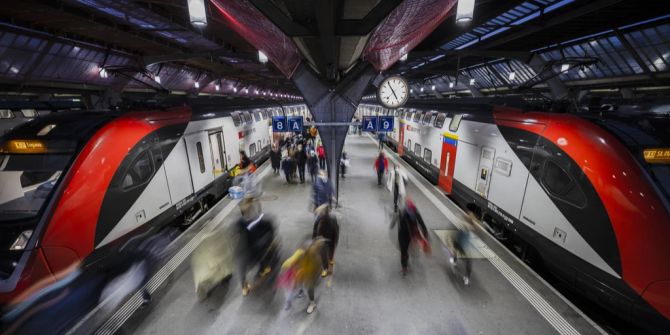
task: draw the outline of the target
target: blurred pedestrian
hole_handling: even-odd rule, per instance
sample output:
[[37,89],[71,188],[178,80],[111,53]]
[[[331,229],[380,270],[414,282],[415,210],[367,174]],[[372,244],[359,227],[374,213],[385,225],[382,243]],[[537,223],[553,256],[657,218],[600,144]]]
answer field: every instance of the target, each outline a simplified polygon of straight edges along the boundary
[[387,169],[388,163],[388,162],[383,152],[384,151],[380,151],[374,163],[374,164],[373,168],[376,170],[378,179],[378,186],[382,186],[382,178]]
[[301,184],[304,184],[305,180],[305,168],[307,161],[307,154],[303,145],[298,145],[297,151],[296,154],[296,162],[299,178]]
[[340,162],[340,170],[341,178],[343,178],[344,180],[345,176],[346,170],[349,165],[349,160],[347,156],[347,153],[343,151],[341,155]]
[[274,262],[277,256],[277,242],[275,239],[275,230],[273,222],[263,213],[257,200],[249,198],[245,198],[240,205],[242,216],[236,223],[236,228],[239,234],[239,239],[237,251],[237,257],[242,294],[245,296],[250,292],[253,284],[247,282],[246,278],[247,272],[253,266],[258,265],[258,271],[255,280],[265,277],[270,273]]
[[318,165],[318,159],[314,150],[310,150],[309,153],[307,163],[307,168],[310,174],[312,184],[317,176],[319,168]]
[[324,246],[322,254],[322,270],[321,277],[325,277],[333,273],[334,263],[334,255],[339,239],[339,234],[340,228],[336,218],[330,212],[330,205],[324,204],[315,209],[316,218],[313,229],[312,238],[313,239],[320,237],[324,238]]
[[393,195],[394,208],[394,212],[398,212],[398,207],[399,201],[401,204],[404,199],[407,179],[406,175],[401,169],[398,165],[394,165],[393,169],[389,172],[389,181],[387,182],[387,186],[390,191]]
[[313,205],[315,209],[324,204],[328,204],[329,205],[334,194],[334,192],[325,170],[319,170],[318,176],[316,180],[313,184]]
[[297,262],[297,269],[295,278],[298,285],[302,285],[307,292],[310,301],[306,310],[309,315],[316,309],[317,305],[315,301],[315,288],[318,281],[320,271],[322,267],[321,260],[321,256],[325,241],[321,238],[317,238],[305,249],[304,253]]
[[246,169],[252,165],[253,163],[251,159],[249,158],[244,150],[240,150],[239,153],[240,157],[240,161],[238,165],[240,169]]
[[428,253],[430,251],[430,247],[428,243],[428,232],[421,216],[412,200],[408,198],[406,198],[404,206],[398,216],[392,221],[391,228],[398,224],[398,238],[401,255],[401,272],[403,276],[407,274],[408,269],[409,249],[411,243],[413,242],[418,243],[423,250]]
[[290,155],[287,155],[284,159],[281,164],[282,171],[284,172],[285,177],[288,184],[292,184],[293,182],[292,173],[293,169],[293,165],[294,163]]
[[281,159],[281,152],[280,148],[276,145],[273,145],[272,149],[270,153],[271,166],[275,175],[279,174]]
[[319,162],[319,168],[323,170],[327,169],[326,168],[326,156],[325,149],[322,144],[319,143],[317,147],[317,151]]
[[468,209],[465,218],[462,222],[463,226],[452,235],[452,238],[447,241],[448,250],[450,254],[449,261],[453,268],[455,268],[456,264],[459,260],[465,264],[464,272],[462,273],[464,284],[469,285],[472,267],[470,258],[468,256],[465,251],[465,246],[469,243],[477,222],[475,213],[472,209]]

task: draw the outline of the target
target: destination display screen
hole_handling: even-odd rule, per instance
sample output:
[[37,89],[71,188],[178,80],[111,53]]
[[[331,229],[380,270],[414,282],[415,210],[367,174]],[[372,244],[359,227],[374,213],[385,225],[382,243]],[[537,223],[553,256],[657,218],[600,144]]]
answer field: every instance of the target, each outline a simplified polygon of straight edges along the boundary
[[643,154],[646,162],[652,164],[670,164],[670,148],[651,148],[649,149],[644,149]]

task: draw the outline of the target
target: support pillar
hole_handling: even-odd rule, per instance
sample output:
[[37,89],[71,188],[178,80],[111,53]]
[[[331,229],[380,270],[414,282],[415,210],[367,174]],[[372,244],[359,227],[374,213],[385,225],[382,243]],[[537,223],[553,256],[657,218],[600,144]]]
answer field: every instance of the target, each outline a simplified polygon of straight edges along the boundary
[[305,63],[301,63],[291,79],[300,91],[316,123],[326,123],[317,126],[327,157],[329,176],[335,192],[336,197],[339,197],[339,164],[342,151],[349,126],[345,125],[327,125],[328,123],[347,122],[351,121],[365,90],[375,74],[374,68],[366,63],[361,63],[351,70],[343,80],[334,87],[328,87]]

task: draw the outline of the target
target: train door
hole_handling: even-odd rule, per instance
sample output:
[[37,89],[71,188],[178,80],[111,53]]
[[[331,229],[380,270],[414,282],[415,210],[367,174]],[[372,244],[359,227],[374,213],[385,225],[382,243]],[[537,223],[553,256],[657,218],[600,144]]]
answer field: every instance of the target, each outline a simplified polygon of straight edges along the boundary
[[479,166],[477,176],[477,180],[475,184],[475,191],[479,194],[484,198],[488,198],[488,193],[495,154],[495,149],[488,147],[482,147],[481,152]]
[[440,171],[438,181],[438,185],[445,190],[448,194],[451,194],[452,190],[455,166],[458,137],[456,134],[444,133],[442,144],[441,160]]
[[213,174],[215,178],[222,174],[226,169],[227,165],[225,161],[225,151],[223,142],[222,137],[222,131],[215,131],[217,132],[210,133],[209,137],[211,152],[213,168]]
[[399,137],[397,150],[398,154],[402,156],[404,153],[404,138],[405,124],[402,122],[400,122],[399,129]]

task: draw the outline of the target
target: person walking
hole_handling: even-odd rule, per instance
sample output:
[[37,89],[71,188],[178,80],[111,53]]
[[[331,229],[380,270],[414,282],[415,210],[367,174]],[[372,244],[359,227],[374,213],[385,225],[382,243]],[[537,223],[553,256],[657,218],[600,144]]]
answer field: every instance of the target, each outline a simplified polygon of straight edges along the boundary
[[377,174],[378,186],[382,186],[382,178],[387,169],[388,163],[388,162],[382,150],[381,152],[380,150],[379,154],[376,159],[373,168],[376,170]]
[[299,178],[301,184],[304,184],[305,180],[305,168],[307,161],[307,154],[302,144],[299,144],[297,148],[296,155],[296,162]]
[[312,240],[321,237],[325,239],[325,243],[322,255],[322,267],[321,277],[325,277],[333,274],[334,260],[334,255],[339,239],[339,234],[340,228],[336,218],[330,213],[330,205],[324,204],[315,209],[316,218],[313,229]]
[[462,228],[457,230],[447,242],[448,251],[450,255],[449,260],[453,270],[456,266],[456,264],[460,259],[464,264],[464,270],[462,274],[464,283],[465,285],[469,285],[472,267],[471,261],[465,251],[465,247],[468,243],[475,229],[476,221],[477,223],[475,212],[469,207],[466,216],[463,222]]
[[298,267],[295,278],[297,283],[302,285],[307,292],[310,301],[306,311],[309,314],[313,313],[317,306],[315,299],[315,288],[318,281],[320,269],[322,268],[321,260],[321,256],[325,241],[323,238],[317,238],[306,248],[304,254],[299,260],[297,265]]
[[321,170],[325,170],[326,168],[326,158],[325,149],[322,144],[319,143],[317,147],[317,151],[319,162],[319,167]]
[[398,165],[394,165],[394,167],[391,171],[389,177],[389,181],[391,181],[387,183],[387,186],[393,194],[394,212],[398,212],[398,206],[399,202],[402,202],[405,195],[407,177],[405,173],[401,169]]
[[274,174],[277,175],[279,174],[281,159],[281,151],[277,145],[273,145],[273,147],[270,153],[270,156],[271,164]]
[[349,166],[349,160],[347,157],[347,153],[343,151],[341,155],[340,162],[340,174],[342,179],[345,179],[346,168]]
[[322,205],[326,204],[330,204],[332,198],[334,193],[332,186],[328,178],[327,174],[325,170],[319,170],[318,176],[316,180],[313,184],[313,204],[315,209]]
[[401,255],[401,272],[403,276],[407,274],[408,269],[409,247],[412,241],[418,242],[427,253],[429,249],[428,239],[428,233],[422,218],[412,200],[408,198],[406,198],[404,207],[396,218],[392,221],[391,228],[394,228],[397,223],[398,227],[398,238]]
[[318,165],[318,160],[315,150],[310,150],[309,153],[307,163],[307,168],[310,174],[312,184],[315,180],[317,176],[319,168]]
[[277,244],[275,240],[275,230],[273,222],[265,216],[256,200],[251,198],[247,198],[240,203],[240,209],[242,213],[242,217],[236,222],[235,226],[239,234],[239,239],[237,251],[237,256],[239,273],[243,296],[246,296],[250,291],[253,285],[246,281],[247,270],[258,263],[259,269],[255,279],[257,279],[267,276],[271,271],[272,264],[277,255]]
[[244,150],[240,150],[239,152],[240,158],[240,162],[238,165],[241,170],[243,170],[251,166],[253,163]]
[[288,184],[292,184],[293,182],[292,174],[293,166],[293,161],[290,155],[287,155],[282,162],[282,166],[281,167],[284,173],[286,180]]

